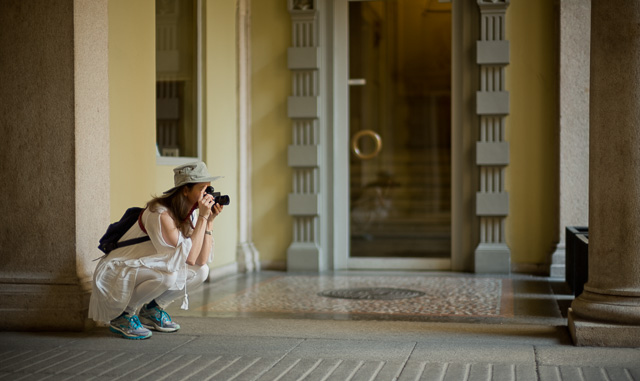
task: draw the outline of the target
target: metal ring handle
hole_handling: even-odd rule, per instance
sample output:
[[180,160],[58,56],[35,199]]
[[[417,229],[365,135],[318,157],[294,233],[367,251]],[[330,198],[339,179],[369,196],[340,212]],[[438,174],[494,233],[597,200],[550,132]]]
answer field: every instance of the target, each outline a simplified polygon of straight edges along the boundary
[[[355,134],[352,138],[351,143],[351,147],[354,154],[359,158],[365,160],[373,158],[377,156],[380,152],[382,148],[382,141],[381,137],[377,133],[372,130],[361,130]],[[365,136],[368,136],[374,139],[375,143],[375,149],[370,153],[363,153],[358,146],[358,142],[360,138]]]

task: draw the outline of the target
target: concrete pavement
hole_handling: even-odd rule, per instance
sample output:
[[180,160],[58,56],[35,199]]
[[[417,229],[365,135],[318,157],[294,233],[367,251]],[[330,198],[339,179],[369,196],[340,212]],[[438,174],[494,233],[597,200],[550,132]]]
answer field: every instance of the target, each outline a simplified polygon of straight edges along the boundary
[[640,380],[640,348],[573,347],[566,327],[529,324],[439,323],[433,322],[332,320],[249,318],[175,317],[183,327],[179,332],[167,334],[155,333],[149,340],[139,341],[121,339],[102,326],[83,333],[13,332],[0,332],[0,380],[293,380],[562,380]]

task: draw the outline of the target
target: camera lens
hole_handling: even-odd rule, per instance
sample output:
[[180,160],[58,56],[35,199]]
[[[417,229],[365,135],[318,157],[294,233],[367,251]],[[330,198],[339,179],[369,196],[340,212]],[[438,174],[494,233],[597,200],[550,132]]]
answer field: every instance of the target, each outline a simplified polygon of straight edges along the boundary
[[230,199],[228,195],[223,195],[215,198],[215,202],[218,204],[223,205],[229,205],[230,201]]

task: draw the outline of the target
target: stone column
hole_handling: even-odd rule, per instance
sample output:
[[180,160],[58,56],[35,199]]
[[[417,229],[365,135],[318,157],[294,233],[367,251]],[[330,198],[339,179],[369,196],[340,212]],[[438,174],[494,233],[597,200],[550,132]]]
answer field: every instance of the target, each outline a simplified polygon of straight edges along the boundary
[[589,273],[585,291],[572,304],[569,315],[569,328],[576,345],[640,347],[640,81],[640,2],[621,0],[592,0],[591,49],[590,145],[589,218]]
[[559,132],[560,136],[560,144],[559,237],[559,242],[551,258],[550,277],[565,279],[565,261],[566,257],[565,226],[586,226],[588,222],[589,136],[589,87],[590,21],[590,0],[562,0],[559,5],[560,17],[560,84],[559,88],[560,108]]
[[0,209],[2,213],[0,220],[0,327],[11,330],[81,330],[85,327],[94,259],[100,256],[96,243],[109,222],[108,30],[107,0],[54,0],[43,2],[15,0],[1,0],[0,5],[0,120],[0,135],[4,141],[0,150]]

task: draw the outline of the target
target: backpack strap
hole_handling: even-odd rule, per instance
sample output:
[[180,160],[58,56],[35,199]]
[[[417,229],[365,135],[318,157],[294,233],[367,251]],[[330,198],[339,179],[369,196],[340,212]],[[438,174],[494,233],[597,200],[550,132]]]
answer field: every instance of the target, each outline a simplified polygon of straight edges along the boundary
[[147,231],[146,230],[142,221],[142,215],[146,209],[145,207],[140,213],[138,217],[138,222],[139,226],[144,233],[148,235],[145,236],[131,239],[116,243],[116,248],[119,248],[136,244],[144,242],[150,240],[150,238]]
[[146,230],[142,221],[142,216],[146,208],[140,212],[140,213],[138,217],[138,222],[139,226],[144,233],[147,234],[148,234],[147,230]]
[[136,244],[144,242],[150,240],[150,238],[147,234],[146,236],[135,238],[128,240],[116,243],[117,248],[119,248]]
[[183,221],[191,220],[189,222],[192,229],[195,229],[195,226],[193,222],[193,219],[191,218],[194,212],[198,207],[198,203],[196,202],[191,209]]

